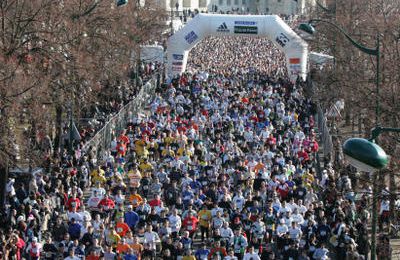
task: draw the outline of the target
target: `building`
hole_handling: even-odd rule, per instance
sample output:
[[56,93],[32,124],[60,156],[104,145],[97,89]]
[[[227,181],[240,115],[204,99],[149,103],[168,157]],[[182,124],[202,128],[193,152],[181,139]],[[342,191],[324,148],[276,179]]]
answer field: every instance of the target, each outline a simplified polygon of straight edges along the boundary
[[203,12],[230,13],[257,14],[270,14],[293,15],[302,15],[308,13],[309,8],[315,6],[315,0],[159,0],[159,2],[165,10],[169,12],[174,11],[180,13],[187,10]]

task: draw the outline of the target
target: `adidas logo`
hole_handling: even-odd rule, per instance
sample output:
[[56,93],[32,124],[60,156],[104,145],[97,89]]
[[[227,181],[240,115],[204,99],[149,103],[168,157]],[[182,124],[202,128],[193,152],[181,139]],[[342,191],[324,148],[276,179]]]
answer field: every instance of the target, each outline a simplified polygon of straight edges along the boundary
[[230,31],[227,26],[225,22],[224,22],[217,28],[217,32],[228,32]]

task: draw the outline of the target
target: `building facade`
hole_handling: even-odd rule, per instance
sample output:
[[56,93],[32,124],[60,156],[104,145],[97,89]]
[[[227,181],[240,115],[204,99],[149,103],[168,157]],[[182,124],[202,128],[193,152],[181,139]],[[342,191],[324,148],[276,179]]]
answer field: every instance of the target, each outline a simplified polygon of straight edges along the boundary
[[171,10],[181,12],[189,10],[194,11],[214,13],[229,13],[252,14],[269,14],[292,15],[302,15],[308,13],[308,9],[315,6],[315,0],[160,0],[160,3],[166,11],[171,12]]

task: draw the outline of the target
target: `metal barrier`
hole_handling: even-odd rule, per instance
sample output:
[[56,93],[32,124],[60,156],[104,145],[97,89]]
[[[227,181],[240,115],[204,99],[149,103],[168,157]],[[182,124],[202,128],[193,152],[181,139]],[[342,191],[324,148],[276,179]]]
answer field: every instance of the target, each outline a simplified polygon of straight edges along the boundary
[[[311,76],[309,74],[305,87],[305,93],[307,97],[311,98],[316,105],[316,119],[320,141],[320,142],[325,161],[331,162],[334,157],[334,148],[332,138],[328,124],[328,121],[319,102],[317,97],[315,95],[315,88],[314,83]],[[319,166],[319,161],[318,165]]]
[[317,108],[317,118],[318,130],[320,134],[320,139],[323,145],[323,153],[325,158],[330,158],[328,159],[332,160],[333,154],[333,148],[332,135],[331,137],[329,126],[328,128],[327,118],[322,109],[320,105],[318,103]]
[[145,111],[146,106],[150,105],[156,89],[160,82],[159,75],[155,75],[142,86],[139,92],[135,98],[127,104],[100,129],[93,137],[93,138],[86,142],[82,148],[82,152],[86,154],[90,152],[93,152],[98,160],[101,160],[105,154],[111,147],[111,143],[115,137],[119,136],[119,132],[123,130],[126,126],[127,122],[136,116],[140,113]]

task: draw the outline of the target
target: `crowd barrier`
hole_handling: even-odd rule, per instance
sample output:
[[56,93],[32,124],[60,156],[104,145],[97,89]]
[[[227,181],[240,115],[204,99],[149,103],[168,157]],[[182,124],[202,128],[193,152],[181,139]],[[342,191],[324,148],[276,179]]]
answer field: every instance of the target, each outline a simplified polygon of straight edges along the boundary
[[[331,132],[328,124],[328,120],[326,114],[322,111],[324,111],[319,101],[315,96],[314,87],[314,82],[309,75],[305,91],[307,96],[311,98],[316,105],[316,117],[315,119],[318,131],[320,148],[324,157],[324,162],[332,162],[334,157],[334,149]],[[320,159],[317,153],[317,163],[318,173],[321,173],[319,168],[320,164]]]
[[114,137],[118,136],[121,130],[125,128],[128,121],[139,114],[144,112],[146,108],[150,103],[157,87],[160,83],[160,75],[156,74],[143,84],[139,92],[134,99],[127,104],[114,116],[87,142],[85,144],[82,148],[82,152],[86,154],[92,151],[96,156],[96,158],[101,160],[105,154],[106,151],[111,147],[111,143]]

